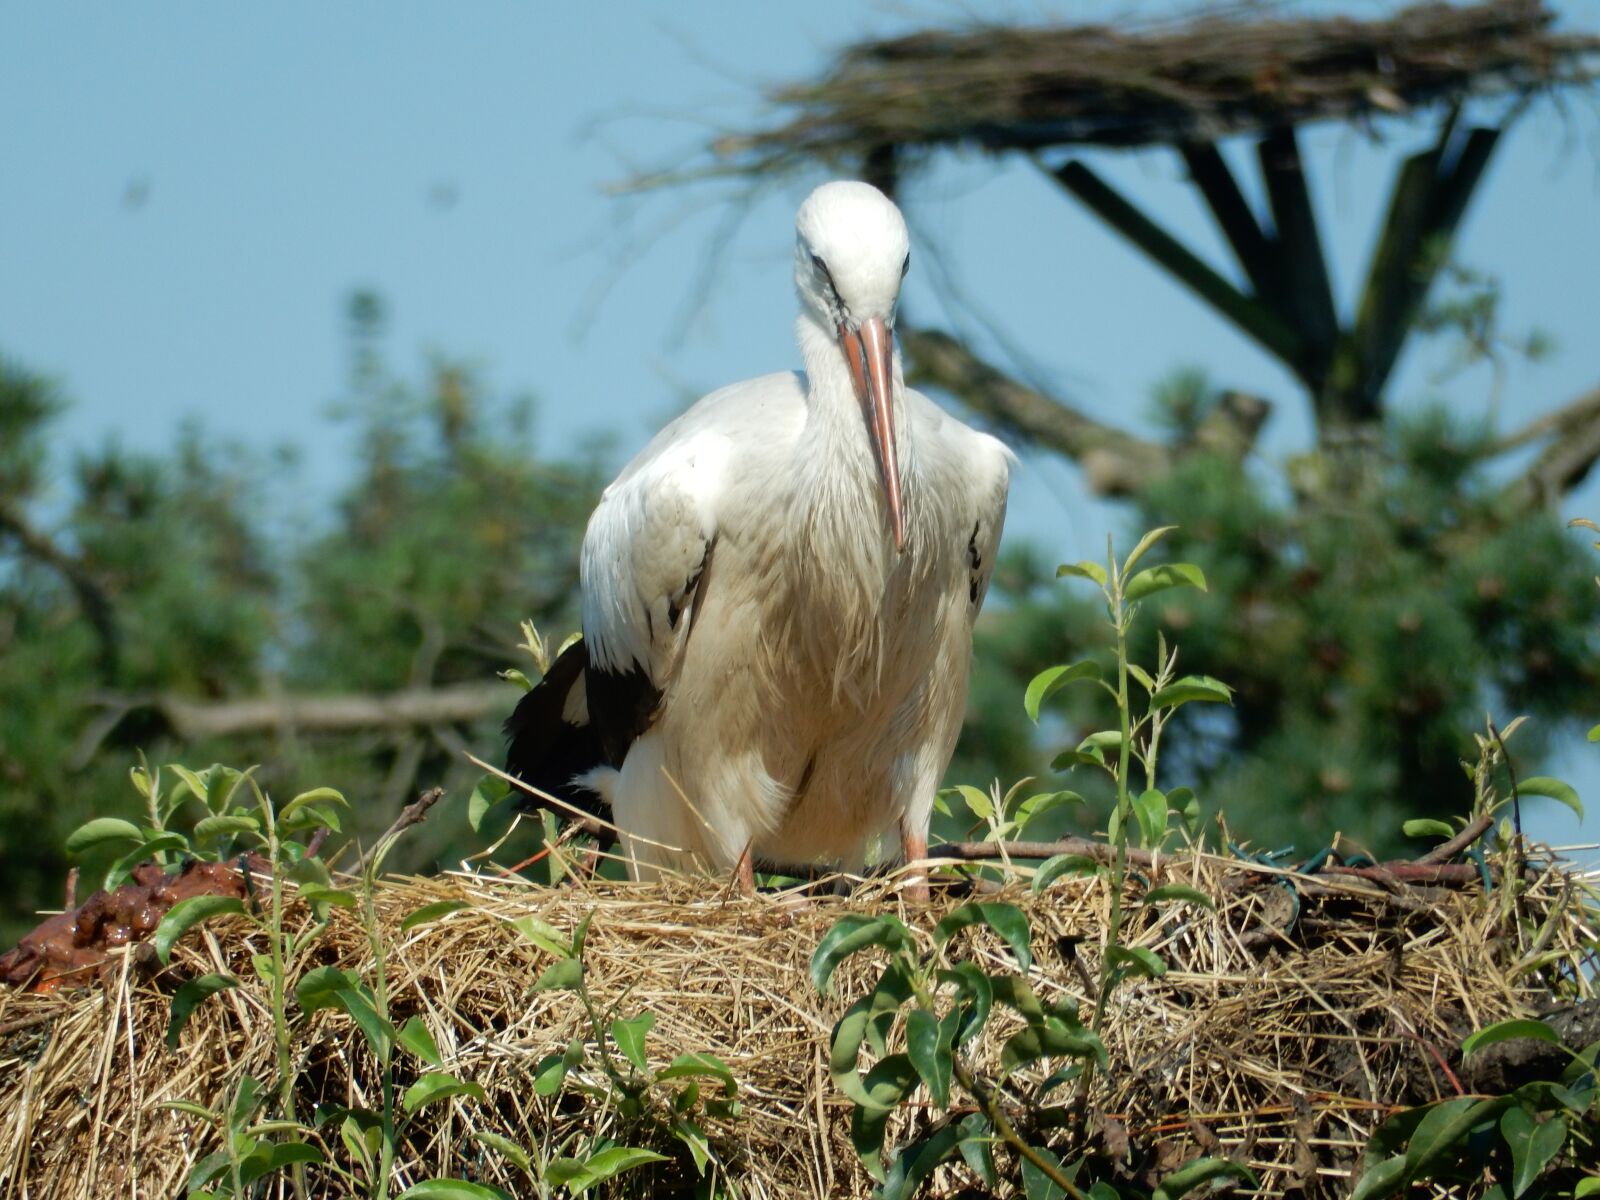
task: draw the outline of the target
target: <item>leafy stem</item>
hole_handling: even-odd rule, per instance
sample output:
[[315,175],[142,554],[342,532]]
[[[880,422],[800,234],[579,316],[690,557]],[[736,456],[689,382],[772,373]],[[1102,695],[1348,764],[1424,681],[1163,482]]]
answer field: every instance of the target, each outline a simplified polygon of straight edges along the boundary
[[1018,1153],[1074,1200],[1085,1200],[1084,1195],[1058,1166],[1042,1155],[1018,1134],[1010,1122],[999,1099],[998,1091],[991,1093],[975,1078],[960,1056],[955,1055],[952,1066],[956,1080],[974,1099],[997,1133]]

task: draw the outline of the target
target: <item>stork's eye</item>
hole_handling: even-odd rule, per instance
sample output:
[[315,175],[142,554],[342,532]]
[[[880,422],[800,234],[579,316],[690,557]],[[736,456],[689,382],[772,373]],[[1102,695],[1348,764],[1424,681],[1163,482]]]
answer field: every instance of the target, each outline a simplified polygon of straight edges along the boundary
[[903,279],[909,271],[910,259],[909,250],[902,264],[901,272],[900,273]]
[[819,274],[831,283],[831,273],[826,263],[820,255],[813,253],[811,256],[811,261],[814,268]]

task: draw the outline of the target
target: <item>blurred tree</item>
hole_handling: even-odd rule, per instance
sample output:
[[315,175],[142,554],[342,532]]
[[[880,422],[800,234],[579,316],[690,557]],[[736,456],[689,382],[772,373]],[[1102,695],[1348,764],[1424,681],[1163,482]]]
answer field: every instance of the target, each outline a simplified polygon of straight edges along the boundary
[[[141,751],[153,762],[261,764],[260,778],[278,795],[321,784],[343,788],[357,807],[357,833],[381,831],[420,788],[443,782],[462,795],[476,774],[461,751],[500,756],[499,725],[517,696],[494,672],[527,663],[517,649],[524,618],[561,630],[576,627],[575,584],[581,532],[603,481],[604,444],[579,445],[555,460],[540,459],[529,400],[496,401],[470,367],[435,358],[420,384],[394,374],[384,353],[382,304],[365,293],[351,301],[352,385],[337,414],[351,431],[358,466],[327,517],[300,527],[266,515],[283,506],[282,465],[183,430],[171,454],[137,455],[112,445],[63,467],[51,458],[50,426],[63,404],[49,381],[0,361],[0,695],[0,872],[0,941],[27,923],[27,913],[60,902],[64,834],[93,814],[138,815],[125,773]],[[400,868],[456,858],[475,847],[456,808],[401,844]]]

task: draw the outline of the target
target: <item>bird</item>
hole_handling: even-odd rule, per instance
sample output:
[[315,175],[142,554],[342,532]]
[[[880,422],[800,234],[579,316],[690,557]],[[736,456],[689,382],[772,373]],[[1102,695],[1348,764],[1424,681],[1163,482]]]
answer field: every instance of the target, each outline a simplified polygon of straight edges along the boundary
[[[649,881],[670,870],[732,871],[743,892],[753,892],[753,863],[814,864],[860,873],[881,853],[925,860],[932,808],[964,719],[974,620],[986,596],[1003,528],[1013,455],[999,439],[968,426],[907,385],[893,331],[911,247],[904,216],[888,196],[864,181],[832,181],[813,190],[797,211],[794,274],[800,305],[796,334],[805,370],[763,375],[710,393],[664,427],[606,488],[588,524],[581,551],[582,633],[506,721],[508,772],[588,813],[610,812],[631,877]],[[926,876],[912,871],[904,881],[908,897],[927,897]]]

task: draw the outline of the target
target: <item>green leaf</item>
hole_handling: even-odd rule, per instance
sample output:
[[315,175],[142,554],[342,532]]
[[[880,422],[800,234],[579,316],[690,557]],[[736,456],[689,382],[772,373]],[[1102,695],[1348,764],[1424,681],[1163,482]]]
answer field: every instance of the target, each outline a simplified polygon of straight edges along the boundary
[[1179,813],[1185,827],[1192,835],[1198,831],[1200,816],[1199,802],[1191,788],[1180,786],[1167,793],[1168,811]]
[[1215,904],[1211,897],[1193,887],[1179,884],[1167,884],[1156,887],[1145,894],[1144,898],[1145,904],[1172,901],[1179,901],[1192,903],[1214,912]]
[[982,1030],[991,1012],[994,996],[993,987],[989,977],[971,961],[963,961],[948,969],[938,971],[937,979],[953,984],[964,1001],[961,1019],[956,1031],[953,1044],[957,1046],[963,1045]]
[[197,1117],[212,1123],[220,1122],[222,1118],[220,1113],[195,1102],[182,1100],[157,1102],[153,1107],[183,1113]]
[[1507,1108],[1500,1121],[1500,1130],[1511,1152],[1513,1162],[1512,1197],[1519,1197],[1526,1191],[1565,1144],[1567,1132],[1566,1121],[1559,1115],[1541,1123],[1522,1106]]
[[243,914],[246,910],[243,902],[237,898],[214,895],[190,897],[175,904],[162,919],[150,940],[161,963],[169,964],[172,947],[180,937],[193,926],[212,917],[227,913]]
[[1102,587],[1106,585],[1108,578],[1105,568],[1096,562],[1085,560],[1072,564],[1063,564],[1057,567],[1056,578],[1070,576],[1086,578],[1090,579]]
[[660,1081],[689,1076],[694,1076],[715,1078],[721,1082],[724,1097],[731,1099],[737,1095],[737,1082],[731,1070],[724,1061],[715,1055],[703,1051],[676,1056],[668,1066],[657,1072],[655,1078]]
[[994,1139],[988,1119],[980,1112],[968,1114],[958,1125],[961,1136],[959,1149],[968,1166],[991,1191],[998,1187],[999,1179],[993,1152]]
[[91,820],[80,826],[65,841],[65,852],[70,856],[75,857],[104,844],[129,841],[138,843],[145,841],[145,834],[138,826],[129,821],[111,817],[104,817]]
[[313,1164],[325,1162],[321,1149],[303,1141],[282,1141],[262,1144],[242,1160],[240,1166],[240,1181],[247,1187],[271,1172],[296,1164]]
[[1051,769],[1055,771],[1063,771],[1072,769],[1080,765],[1092,765],[1105,766],[1104,754],[1097,749],[1092,752],[1075,749],[1063,751],[1055,756],[1050,763]]
[[942,1109],[949,1106],[950,1084],[953,1066],[951,1046],[944,1037],[942,1024],[931,1012],[921,1008],[914,1008],[907,1014],[906,1035],[908,1057],[938,1107]]
[[1009,1073],[1042,1057],[1061,1056],[1095,1060],[1103,1068],[1108,1066],[1107,1052],[1098,1036],[1086,1028],[1072,1026],[1052,1015],[1040,1023],[1033,1023],[1012,1036],[1002,1047],[1001,1062],[1003,1071]]
[[401,921],[401,932],[405,933],[418,926],[430,923],[450,914],[470,907],[467,902],[458,900],[441,900],[422,906],[409,914]]
[[619,1049],[630,1062],[641,1071],[648,1069],[645,1051],[646,1036],[656,1021],[654,1012],[645,1012],[630,1020],[615,1019],[611,1025],[612,1036]]
[[240,815],[225,814],[208,816],[196,822],[191,835],[194,841],[199,842],[231,836],[242,833],[258,833],[262,825],[257,818]]
[[1007,903],[990,903],[968,902],[947,914],[934,929],[934,943],[941,946],[956,932],[974,924],[984,924],[1007,942],[1022,971],[1026,972],[1031,968],[1030,932],[1027,917],[1018,907]]
[[241,1077],[228,1111],[229,1124],[236,1130],[244,1126],[259,1104],[261,1096],[261,1083],[253,1076],[247,1074]]
[[[1594,742],[1600,741],[1600,723],[1590,728],[1587,734],[1587,741]],[[1596,1186],[1578,1194],[1586,1194],[1593,1191],[1600,1190],[1600,1177],[1596,1177],[1595,1179],[1583,1181],[1587,1183],[1593,1182]]]
[[1229,686],[1210,676],[1185,676],[1158,690],[1150,698],[1151,709],[1174,708],[1189,702],[1210,702],[1232,704],[1233,692]]
[[400,1193],[396,1200],[507,1200],[507,1194],[498,1189],[454,1178],[423,1180]]
[[1451,837],[1455,832],[1454,827],[1447,822],[1434,819],[1412,819],[1404,822],[1402,828],[1404,835],[1410,837]]
[[1124,575],[1133,568],[1146,552],[1168,533],[1177,529],[1178,525],[1169,525],[1152,529],[1143,536],[1123,562],[1122,569]]
[[571,942],[552,926],[535,916],[529,915],[508,923],[511,928],[535,944],[560,958],[568,958],[573,956]]
[[872,996],[867,996],[853,1004],[835,1026],[830,1039],[830,1073],[835,1085],[857,1104],[868,1105],[872,1103],[863,1085],[858,1072],[859,1051],[871,1018]]
[[989,976],[993,999],[1012,1008],[1029,1022],[1043,1022],[1046,1017],[1043,1005],[1026,980],[1017,975]]
[[303,830],[324,827],[333,832],[342,832],[341,819],[335,809],[325,805],[312,805],[301,808],[288,817],[277,821],[277,830],[281,836]]
[[128,880],[133,868],[145,862],[154,860],[157,855],[169,850],[182,850],[188,847],[188,840],[179,833],[165,832],[145,841],[117,859],[107,872],[103,885],[105,890],[112,891]]
[[[1600,1176],[1588,1176],[1578,1181],[1573,1192],[1574,1200],[1579,1200],[1594,1195],[1600,1195]],[[1591,740],[1596,740],[1593,735],[1594,731],[1591,731]],[[1595,728],[1600,730],[1600,725]]]
[[1198,566],[1188,563],[1171,563],[1148,568],[1132,576],[1124,586],[1123,597],[1125,602],[1132,603],[1164,590],[1185,586],[1194,587],[1203,592],[1208,589],[1203,572]]
[[959,795],[972,814],[980,820],[987,822],[993,818],[995,811],[993,802],[987,794],[980,789],[970,785],[957,785],[944,790],[946,794],[953,793]]
[[[1026,1200],[1062,1200],[1068,1194],[1042,1170],[1026,1157],[1019,1156]],[[1037,1155],[1057,1170],[1061,1169],[1061,1161],[1057,1155],[1044,1147],[1032,1147]]]
[[1462,1097],[1433,1104],[1429,1106],[1411,1139],[1406,1152],[1406,1168],[1412,1178],[1424,1176],[1437,1160],[1460,1144],[1476,1127],[1492,1120],[1513,1103],[1508,1096],[1482,1100]]
[[1017,806],[1016,812],[1019,834],[1033,821],[1047,813],[1069,804],[1081,804],[1085,799],[1077,793],[1069,790],[1058,790],[1031,796]]
[[815,987],[825,993],[832,975],[840,963],[855,953],[870,946],[881,945],[893,950],[910,949],[914,944],[909,931],[898,919],[888,915],[870,916],[854,914],[840,918],[823,938],[811,958],[810,975]]
[[956,1150],[961,1137],[959,1128],[954,1125],[948,1125],[902,1150],[895,1160],[887,1175],[881,1191],[881,1200],[910,1200],[927,1176]]
[[534,1089],[539,1096],[550,1096],[559,1092],[564,1082],[568,1067],[561,1055],[550,1054],[541,1059],[535,1068]]
[[1547,797],[1556,800],[1570,809],[1582,820],[1584,814],[1584,810],[1576,792],[1571,786],[1562,781],[1550,777],[1536,776],[1520,781],[1516,791],[1523,796],[1533,795]]
[[1123,969],[1127,975],[1140,976],[1159,977],[1165,974],[1167,969],[1165,962],[1156,954],[1147,948],[1116,945],[1107,946],[1105,957],[1107,965]]
[[707,1167],[714,1157],[708,1137],[702,1128],[693,1121],[686,1118],[680,1118],[671,1125],[673,1135],[689,1150],[698,1174],[703,1177]]
[[1092,733],[1085,738],[1077,748],[1081,751],[1097,750],[1102,753],[1114,750],[1119,750],[1122,744],[1122,735],[1120,730],[1111,729]]
[[302,976],[296,987],[296,999],[302,1011],[308,1015],[324,1008],[334,1008],[345,1012],[360,1028],[375,1053],[382,1053],[396,1033],[392,1025],[377,1013],[370,995],[355,976],[330,966],[313,969]]
[[430,1065],[439,1066],[443,1064],[443,1058],[431,1033],[420,1017],[413,1015],[395,1033],[396,1042]]
[[577,990],[582,980],[582,966],[580,960],[573,958],[567,958],[554,963],[543,972],[533,986],[533,991],[562,990]]
[[493,807],[507,799],[511,789],[507,781],[496,775],[485,775],[478,780],[469,797],[468,806],[468,819],[470,828],[475,832],[479,832],[483,821]]
[[167,765],[166,769],[176,774],[197,800],[204,804],[213,815],[223,813],[240,785],[254,770],[241,771],[215,763],[201,772],[196,772],[176,763]]
[[892,1108],[876,1109],[855,1103],[851,1111],[850,1136],[852,1145],[866,1170],[872,1178],[881,1184],[886,1178],[882,1155],[888,1119],[894,1113]]
[[1396,1155],[1380,1161],[1368,1167],[1351,1193],[1350,1200],[1374,1200],[1391,1195],[1408,1181],[1407,1161],[1404,1155]]
[[581,961],[584,951],[589,930],[596,911],[590,908],[578,922],[573,933],[570,952],[573,958]]
[[535,1173],[529,1153],[522,1146],[513,1140],[502,1135],[488,1131],[476,1130],[471,1133],[475,1140],[503,1156],[525,1173],[531,1176]]
[[347,909],[354,909],[360,902],[354,893],[344,889],[333,888],[314,883],[300,885],[299,896],[310,904],[328,904]]
[[462,1095],[470,1096],[483,1103],[487,1103],[487,1098],[482,1087],[474,1082],[461,1080],[452,1074],[441,1072],[424,1073],[405,1093],[402,1101],[405,1112],[412,1113],[425,1106]]
[[1257,1187],[1257,1178],[1248,1168],[1239,1163],[1221,1157],[1203,1157],[1186,1164],[1164,1177],[1153,1193],[1152,1200],[1176,1200],[1198,1186],[1222,1178],[1233,1178],[1252,1187]]
[[166,1045],[171,1049],[177,1048],[181,1030],[196,1007],[206,999],[222,990],[239,987],[239,981],[231,976],[213,973],[200,976],[184,983],[174,995],[166,1038]]
[[1042,703],[1057,691],[1075,681],[1097,681],[1102,677],[1099,665],[1090,660],[1083,660],[1076,663],[1050,667],[1036,675],[1027,686],[1024,699],[1025,710],[1030,719],[1037,724]]
[[667,1156],[642,1148],[612,1146],[590,1157],[583,1163],[581,1172],[566,1181],[566,1186],[573,1197],[579,1195],[589,1188],[627,1171],[648,1163],[668,1161]]
[[290,818],[299,810],[308,805],[317,804],[321,805],[332,804],[349,809],[349,804],[342,792],[330,787],[318,787],[297,795],[284,806],[277,814],[277,820],[281,822]]
[[880,1059],[862,1078],[862,1086],[865,1096],[865,1106],[876,1109],[891,1109],[898,1105],[916,1084],[919,1078],[918,1072],[906,1054],[893,1054]]
[[1166,831],[1168,812],[1166,796],[1159,789],[1149,788],[1130,801],[1139,826],[1142,844],[1146,847],[1157,846],[1162,840]]
[[1052,882],[1063,875],[1092,875],[1100,869],[1100,864],[1088,856],[1076,854],[1059,854],[1044,861],[1036,870],[1030,888],[1035,895],[1045,890]]
[[1463,1040],[1461,1047],[1462,1058],[1466,1059],[1482,1049],[1500,1042],[1518,1038],[1530,1038],[1562,1046],[1561,1038],[1551,1026],[1541,1020],[1517,1018],[1495,1023],[1470,1035]]

